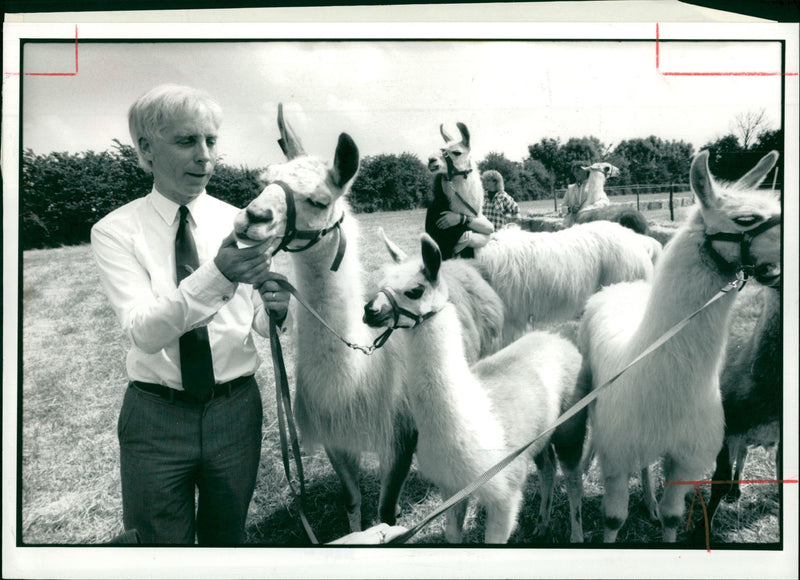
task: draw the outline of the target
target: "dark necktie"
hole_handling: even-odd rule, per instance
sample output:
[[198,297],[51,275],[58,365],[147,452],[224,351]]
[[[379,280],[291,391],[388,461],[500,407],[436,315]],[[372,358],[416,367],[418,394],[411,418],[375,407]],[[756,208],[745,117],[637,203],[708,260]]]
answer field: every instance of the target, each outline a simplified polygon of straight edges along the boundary
[[[179,340],[179,346],[183,389],[203,402],[209,401],[215,382],[210,345],[207,327],[203,326],[194,329],[181,336]],[[179,206],[179,224],[175,241],[176,271],[178,283],[200,266],[195,243],[188,222],[189,209],[185,206]]]

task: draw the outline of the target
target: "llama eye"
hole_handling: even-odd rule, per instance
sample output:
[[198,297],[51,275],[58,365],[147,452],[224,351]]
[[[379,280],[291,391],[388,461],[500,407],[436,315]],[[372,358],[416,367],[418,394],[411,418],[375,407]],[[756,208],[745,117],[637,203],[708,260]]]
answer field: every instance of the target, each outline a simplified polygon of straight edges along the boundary
[[418,300],[423,295],[424,291],[424,287],[420,285],[410,290],[404,291],[404,295],[410,299],[414,300]]
[[327,209],[328,205],[324,203],[315,201],[307,197],[306,202],[312,206],[318,209]]
[[732,219],[738,225],[745,227],[751,226],[762,220],[761,216],[749,215],[744,216],[740,216]]
[[451,154],[452,155],[457,157],[462,155],[462,152],[460,151],[452,151]]

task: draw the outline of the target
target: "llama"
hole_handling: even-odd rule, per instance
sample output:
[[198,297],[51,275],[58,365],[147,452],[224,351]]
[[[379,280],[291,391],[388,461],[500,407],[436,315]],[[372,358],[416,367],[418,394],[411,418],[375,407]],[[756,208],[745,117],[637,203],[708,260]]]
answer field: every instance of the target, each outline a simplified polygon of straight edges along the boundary
[[[322,444],[342,483],[351,531],[361,530],[361,496],[358,483],[359,457],[364,450],[378,453],[382,474],[379,516],[382,521],[394,525],[400,490],[410,467],[417,434],[405,408],[403,380],[408,376],[405,336],[394,337],[369,357],[350,349],[326,330],[306,309],[297,308],[297,357],[295,414],[305,445]],[[360,321],[363,302],[362,272],[358,257],[358,222],[352,218],[345,196],[357,172],[359,160],[357,147],[348,134],[340,134],[332,167],[305,153],[299,140],[283,117],[283,108],[279,105],[278,124],[281,135],[280,144],[289,161],[269,167],[263,177],[269,184],[235,219],[234,232],[241,243],[266,242],[272,251],[284,250],[291,252],[296,288],[307,303],[341,334],[358,345],[372,342],[371,330]],[[468,352],[475,357],[490,351],[488,344],[502,327],[503,305],[489,285],[478,275],[453,266],[454,285],[473,283],[463,291],[462,316],[471,321],[473,332]]]
[[[717,457],[715,471],[712,477],[713,481],[740,481],[750,444],[767,447],[777,445],[776,460],[777,479],[781,478],[781,456],[780,419],[782,407],[783,331],[781,313],[781,291],[777,288],[759,288],[750,292],[745,289],[734,307],[724,367],[721,375],[720,384],[725,421],[725,433],[724,444]],[[736,500],[740,495],[739,484],[712,484],[711,500],[708,505],[709,522],[713,521],[713,517],[723,497]],[[758,317],[747,317],[746,308],[760,306]]]
[[[441,150],[431,155],[428,160],[428,169],[434,176],[432,201],[426,212],[425,231],[431,235],[439,246],[445,260],[457,256],[465,258],[474,258],[474,248],[485,244],[494,229],[493,223],[483,215],[484,191],[480,173],[476,163],[470,158],[470,132],[464,123],[456,123],[460,133],[460,139],[454,139],[445,131],[444,124],[440,125],[440,131],[445,143]],[[454,212],[462,219],[461,223],[442,223],[447,212]]]
[[[577,381],[582,358],[571,341],[546,332],[532,332],[491,356],[469,367],[459,336],[461,329],[453,304],[448,301],[448,284],[439,276],[443,258],[433,238],[422,233],[422,260],[406,260],[404,254],[387,239],[387,246],[397,264],[387,269],[381,289],[364,308],[364,321],[373,327],[410,328],[409,355],[415,362],[407,394],[409,407],[419,433],[417,455],[419,471],[439,487],[444,497],[450,497],[473,481],[507,454],[538,436],[581,396]],[[574,543],[583,541],[581,518],[582,474],[580,463],[585,432],[585,415],[578,414],[558,428],[553,436],[543,436],[529,450],[473,493],[486,509],[485,543],[506,543],[516,524],[532,456],[539,467],[542,500],[537,535],[546,532],[550,518],[555,467],[551,461],[553,444],[566,476],[570,504],[571,538]],[[451,543],[460,543],[467,504],[466,499],[447,511],[446,540]]]
[[445,129],[444,124],[440,125],[440,132],[445,142],[440,151],[429,156],[428,163],[428,169],[433,175],[443,175],[442,185],[444,193],[449,200],[451,211],[474,217],[482,216],[484,193],[479,170],[475,162],[470,156],[470,134],[467,126],[459,121],[456,125],[461,135],[460,139],[453,138]]
[[[654,263],[661,251],[661,244],[652,238],[637,234],[619,224],[597,221],[554,232],[528,232],[515,228],[505,228],[493,233],[484,246],[475,248],[474,261],[503,301],[506,309],[503,344],[508,344],[526,332],[528,326],[576,318],[580,315],[587,298],[603,286],[619,282],[648,278],[652,273]],[[471,143],[467,126],[458,123],[463,138],[459,141],[451,139],[443,131],[448,155],[457,159],[459,168],[476,167],[471,157]],[[478,176],[472,186],[467,178],[450,181],[453,199],[474,199],[475,189],[482,187]],[[443,171],[446,163],[434,154],[428,162],[431,172]],[[475,168],[467,176],[477,173]]]
[[486,274],[487,278],[504,303],[506,309],[504,331],[505,343],[521,335],[529,326],[578,318],[588,298],[602,287],[619,282],[647,279],[652,275],[654,263],[662,251],[660,243],[652,238],[635,233],[621,225],[605,221],[597,221],[554,232],[529,232],[517,229],[505,228],[495,233],[484,247],[477,249],[474,261]]
[[[676,323],[699,308],[743,268],[764,285],[776,284],[780,277],[781,203],[771,194],[754,190],[776,162],[777,152],[771,152],[737,182],[729,186],[716,183],[708,169],[708,151],[703,151],[692,162],[689,181],[700,204],[667,246],[656,267],[651,284],[645,281],[617,284],[604,289],[588,300],[579,330],[579,347],[595,388],[607,381]],[[590,411],[592,446],[604,476],[603,508],[605,516],[604,541],[613,543],[627,516],[629,474],[663,457],[666,481],[697,481],[714,461],[722,445],[724,429],[723,409],[719,389],[719,373],[723,359],[729,316],[736,292],[729,292],[700,312],[683,330],[631,368],[597,398]],[[674,542],[684,509],[684,498],[692,485],[667,485],[658,507],[664,541]]]
[[562,224],[566,227],[570,227],[575,224],[599,220],[606,220],[616,222],[640,234],[646,234],[648,230],[648,223],[641,212],[620,204],[611,204],[604,190],[604,185],[607,178],[619,176],[618,168],[606,162],[597,162],[589,166],[581,166],[576,168],[574,172],[577,183],[569,185],[564,197],[563,207],[567,211]]

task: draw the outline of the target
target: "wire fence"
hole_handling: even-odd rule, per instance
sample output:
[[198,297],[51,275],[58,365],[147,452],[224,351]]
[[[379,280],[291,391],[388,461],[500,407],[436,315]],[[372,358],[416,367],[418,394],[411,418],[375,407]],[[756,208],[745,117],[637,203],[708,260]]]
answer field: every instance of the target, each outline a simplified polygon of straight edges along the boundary
[[[604,190],[611,200],[619,196],[636,196],[635,206],[637,211],[644,209],[653,209],[653,204],[660,204],[662,200],[655,200],[648,196],[657,195],[668,195],[668,206],[670,213],[670,220],[674,222],[674,208],[694,204],[694,198],[689,182],[683,183],[637,184],[630,184],[614,186],[604,186]],[[762,183],[759,189],[770,189],[774,191],[782,191],[782,182],[777,181],[777,174],[772,181]],[[554,201],[556,209],[558,200],[563,198],[567,190],[563,188],[556,191]]]

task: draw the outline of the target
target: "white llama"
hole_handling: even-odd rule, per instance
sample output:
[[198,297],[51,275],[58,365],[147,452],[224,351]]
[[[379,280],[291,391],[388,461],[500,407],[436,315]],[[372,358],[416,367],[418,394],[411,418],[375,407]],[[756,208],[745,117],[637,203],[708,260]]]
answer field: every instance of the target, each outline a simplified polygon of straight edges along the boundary
[[[391,243],[386,242],[397,264],[388,268],[381,289],[365,307],[364,321],[374,327],[410,328],[409,354],[414,363],[408,383],[408,403],[419,433],[417,456],[420,472],[439,487],[444,497],[449,497],[476,479],[507,454],[541,434],[581,396],[577,383],[582,358],[571,341],[546,332],[532,332],[493,355],[469,366],[459,337],[461,329],[454,307],[448,300],[448,285],[439,275],[443,257],[432,237],[422,233],[422,260],[409,260]],[[486,507],[485,543],[505,543],[514,531],[532,456],[540,467],[542,498],[538,533],[544,533],[549,523],[555,466],[551,462],[551,435],[547,433],[526,452],[472,494]],[[585,414],[580,414],[564,424],[552,437],[568,482],[573,542],[583,541],[580,511],[582,488],[581,456],[585,432]],[[447,511],[446,540],[460,543],[467,505],[466,499]]]
[[[661,251],[661,244],[653,238],[638,234],[616,223],[597,221],[554,232],[529,232],[514,228],[505,228],[493,233],[485,246],[475,248],[475,262],[503,301],[505,309],[504,345],[527,331],[529,325],[577,318],[583,309],[586,299],[605,285],[648,278],[652,273],[654,263]],[[449,140],[447,150],[455,142],[459,167],[472,167],[470,138],[465,137],[460,141]],[[453,198],[471,198],[473,188],[468,179],[450,180]],[[441,163],[433,155],[429,161],[429,170],[435,173],[441,170]],[[463,135],[470,135],[465,125],[458,124]]]
[[564,199],[563,207],[566,213],[563,222],[564,227],[570,227],[577,223],[583,223],[600,220],[604,220],[616,222],[640,234],[646,234],[648,230],[647,220],[641,212],[622,204],[612,204],[604,190],[605,180],[610,177],[617,177],[620,169],[606,162],[597,162],[587,166],[581,166],[575,170],[575,175],[578,182],[568,186]]
[[591,165],[580,167],[582,178],[575,184],[569,186],[565,195],[563,204],[567,212],[564,222],[567,227],[575,222],[575,216],[580,212],[607,206],[611,204],[604,190],[604,185],[607,178],[619,176],[619,168],[607,162],[597,162]]
[[[730,187],[716,183],[708,171],[708,151],[703,151],[693,160],[689,177],[700,205],[667,246],[658,263],[651,284],[643,281],[610,286],[588,300],[579,331],[579,344],[595,388],[606,382],[668,329],[700,307],[733,278],[740,267],[748,268],[761,283],[774,284],[780,277],[781,205],[774,195],[754,190],[778,159],[774,151],[763,158],[758,165]],[[723,440],[724,422],[719,383],[730,311],[737,292],[730,292],[697,315],[683,330],[626,372],[597,398],[590,412],[592,444],[604,477],[605,542],[614,542],[627,514],[629,475],[664,457],[665,481],[697,481],[712,467]],[[684,511],[684,498],[692,485],[665,485],[659,508],[664,541],[673,542]]]
[[[359,457],[363,451],[376,451],[381,461],[382,479],[379,518],[393,525],[400,491],[410,466],[417,435],[406,412],[403,383],[408,374],[405,335],[394,336],[370,357],[348,348],[305,309],[297,307],[296,417],[305,445],[322,444],[343,484],[351,531],[361,530],[361,496],[358,483]],[[284,120],[282,106],[278,106],[279,144],[290,161],[269,167],[263,178],[271,184],[236,217],[233,231],[244,244],[268,240],[272,250],[284,249],[292,253],[296,286],[302,298],[340,334],[358,345],[370,344],[375,334],[361,322],[363,301],[362,270],[358,259],[358,222],[350,216],[345,196],[357,171],[359,160],[357,146],[347,134],[340,135],[332,167],[305,153],[297,136]],[[473,282],[473,286],[465,291],[461,306],[467,319],[472,320],[471,356],[476,356],[502,327],[502,302],[480,276],[460,271],[452,275],[462,283]]]
[[443,176],[443,191],[450,203],[451,210],[468,216],[477,217],[482,216],[484,193],[479,169],[470,155],[470,134],[467,126],[459,121],[456,125],[460,133],[461,139],[454,138],[445,130],[444,125],[440,125],[440,132],[445,142],[440,151],[430,155],[428,161],[428,168],[431,173]]

